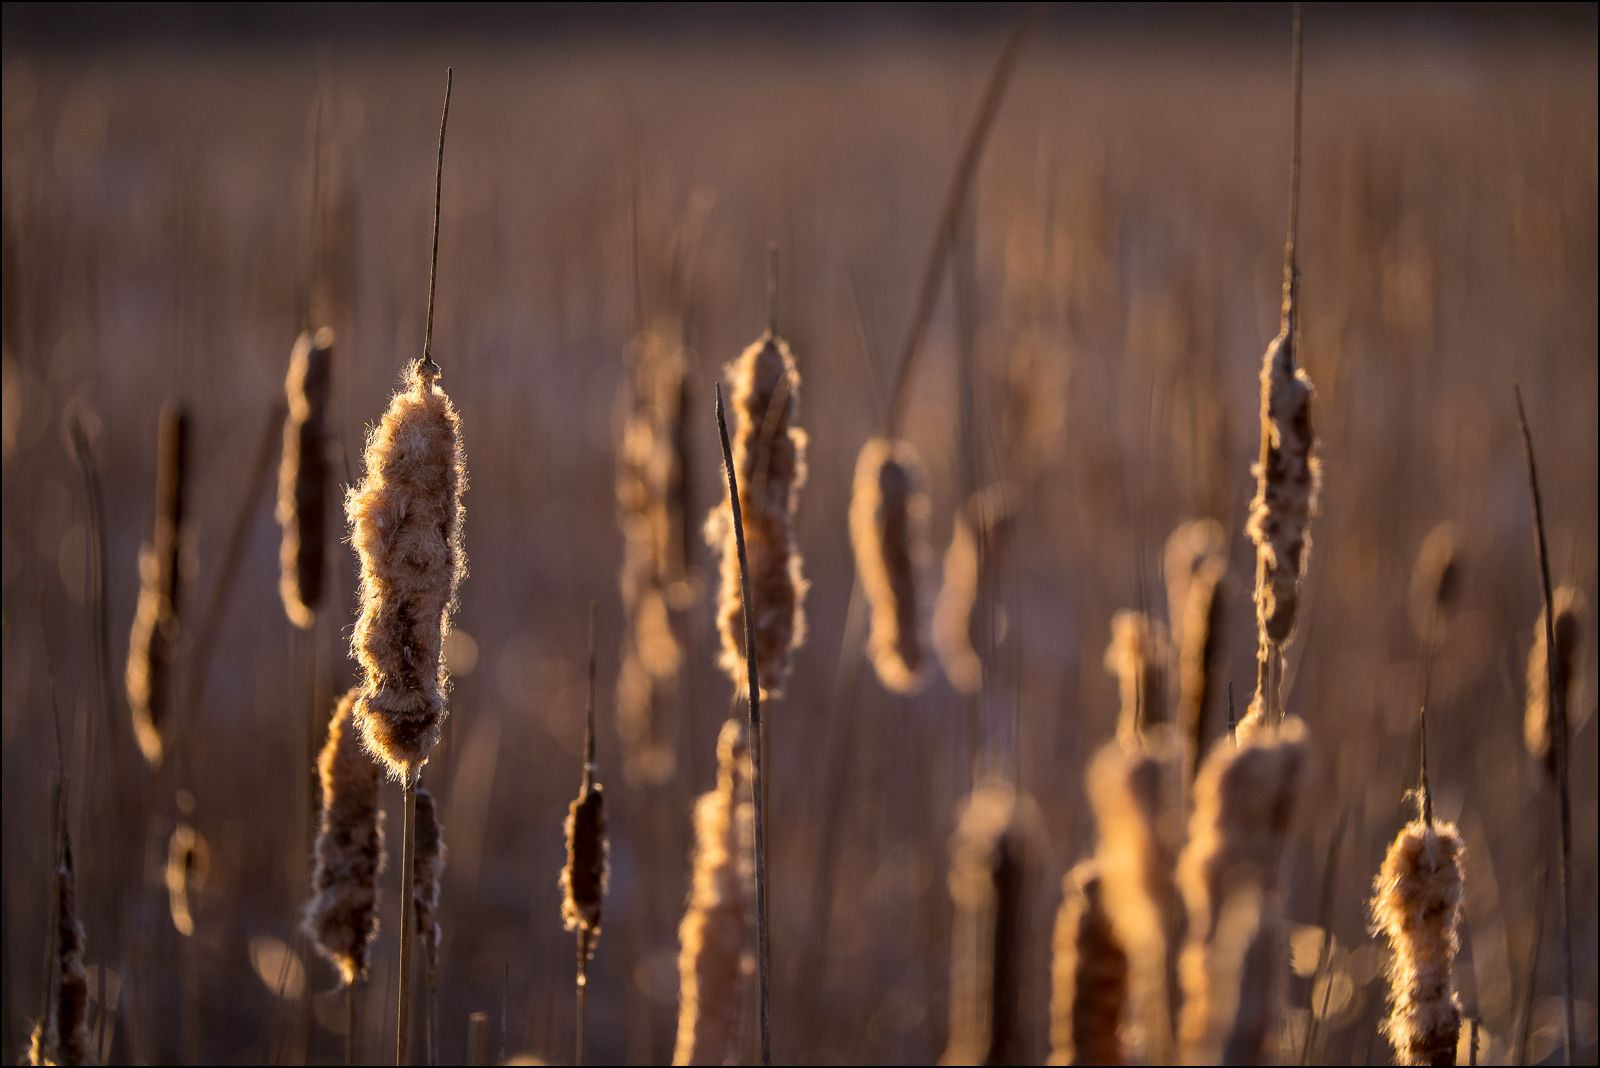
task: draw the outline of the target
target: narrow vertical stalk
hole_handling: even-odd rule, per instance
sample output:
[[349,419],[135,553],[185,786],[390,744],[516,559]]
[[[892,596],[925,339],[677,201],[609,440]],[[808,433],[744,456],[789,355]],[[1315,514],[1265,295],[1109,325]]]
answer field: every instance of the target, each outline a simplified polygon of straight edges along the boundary
[[757,960],[759,1003],[760,1058],[762,1066],[771,1064],[769,981],[769,928],[768,924],[764,800],[764,740],[760,706],[760,691],[755,645],[748,561],[736,474],[724,413],[720,382],[716,387],[715,412],[727,479],[731,512],[739,564],[745,645],[755,832],[754,837],[757,919]]
[[415,795],[417,775],[414,771],[403,782],[403,838],[400,893],[402,909],[398,974],[397,1025],[396,1031],[395,1064],[399,1066],[407,1063],[410,1015],[411,987],[414,967],[413,956],[414,950],[413,885],[415,862]]
[[344,1049],[344,1062],[347,1068],[356,1064],[357,1000],[356,984],[346,984],[345,992],[346,1010],[346,1027]]
[[587,982],[586,967],[589,954],[589,934],[587,929],[580,929],[576,934],[577,944],[576,1018],[575,1025],[575,1065],[582,1066],[585,1062],[585,1040],[587,1009]]

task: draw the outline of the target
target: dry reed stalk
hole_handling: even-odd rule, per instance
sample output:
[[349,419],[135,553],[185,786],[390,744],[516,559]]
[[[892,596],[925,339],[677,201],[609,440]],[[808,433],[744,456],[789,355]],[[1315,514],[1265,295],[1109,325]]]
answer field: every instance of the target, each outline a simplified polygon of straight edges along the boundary
[[979,783],[968,797],[952,839],[949,886],[955,910],[955,927],[952,940],[952,975],[949,1043],[940,1063],[954,1065],[1027,1063],[1025,1012],[1021,997],[1024,946],[1029,930],[1025,915],[1031,872],[1042,842],[1042,821],[1032,800],[1001,779]]
[[715,788],[699,797],[694,808],[695,844],[692,881],[687,907],[679,929],[680,996],[673,1064],[724,1064],[735,1053],[740,983],[753,969],[748,933],[754,896],[753,867],[750,862],[753,840],[753,807],[748,800],[752,772],[744,725],[732,718],[722,726],[717,743],[717,780]]
[[46,1010],[31,1030],[29,1046],[24,1055],[24,1063],[35,1065],[78,1065],[91,1063],[91,1041],[87,1026],[89,996],[87,976],[84,966],[86,935],[77,915],[74,862],[70,836],[63,825],[60,835],[54,881],[54,905],[52,909],[54,932]]
[[283,533],[280,546],[280,595],[288,618],[296,627],[311,628],[323,591],[325,543],[324,538],[328,490],[327,428],[334,336],[331,329],[302,332],[293,347],[285,388],[288,415],[284,424],[276,516]]
[[924,661],[917,594],[918,574],[926,559],[925,528],[929,508],[920,461],[909,442],[884,438],[870,438],[858,454],[849,513],[851,537],[858,576],[871,608],[868,654],[881,683],[895,693],[910,693],[921,687]]
[[1171,713],[1166,700],[1165,674],[1171,651],[1165,628],[1142,612],[1126,610],[1115,613],[1111,623],[1111,641],[1104,654],[1104,666],[1118,681],[1120,704],[1116,736],[1125,747],[1136,748],[1154,731],[1170,721]]
[[140,591],[131,631],[125,682],[134,731],[140,750],[152,769],[160,765],[164,754],[164,735],[175,706],[174,679],[180,639],[179,603],[185,535],[189,440],[189,416],[184,406],[170,402],[161,409],[153,539],[141,548],[139,557]]
[[365,977],[370,946],[378,931],[378,878],[385,865],[383,814],[379,805],[380,769],[363,749],[351,717],[360,690],[354,688],[342,696],[328,726],[327,740],[317,760],[322,793],[322,808],[316,842],[312,894],[306,908],[303,929],[319,952],[339,970],[342,982],[349,986]]
[[1104,887],[1095,861],[1083,861],[1071,870],[1062,882],[1062,903],[1057,915],[1053,942],[1050,1065],[1113,1065],[1125,1063],[1125,1055],[1119,1032],[1128,997],[1129,959],[1118,939],[1106,910]]
[[1092,759],[1087,776],[1088,792],[1099,830],[1095,857],[1097,872],[1105,891],[1103,907],[1128,958],[1131,1016],[1138,1022],[1142,1048],[1137,1051],[1147,1063],[1165,1063],[1173,1058],[1178,979],[1178,956],[1185,927],[1184,904],[1173,877],[1184,837],[1183,783],[1187,762],[1181,738],[1166,728],[1151,733],[1137,749],[1130,750],[1119,742],[1111,742]]
[[1453,985],[1453,963],[1459,948],[1459,925],[1462,912],[1464,846],[1455,825],[1425,815],[1403,827],[1390,846],[1374,883],[1371,905],[1374,932],[1385,936],[1392,954],[1387,971],[1390,1011],[1381,1028],[1394,1050],[1397,1065],[1455,1065],[1462,1013]]
[[1299,277],[1296,250],[1300,170],[1301,30],[1299,6],[1294,11],[1292,76],[1294,111],[1290,206],[1284,254],[1283,298],[1279,332],[1267,348],[1260,375],[1260,445],[1258,462],[1251,468],[1257,484],[1245,530],[1257,549],[1257,565],[1253,592],[1258,628],[1258,661],[1256,694],[1252,704],[1259,717],[1274,723],[1284,715],[1282,689],[1285,650],[1294,632],[1301,578],[1305,572],[1310,551],[1309,522],[1316,509],[1322,470],[1309,415],[1313,388],[1303,369],[1297,368]]
[[443,838],[434,798],[426,788],[418,785],[415,790],[415,858],[411,890],[416,938],[420,940],[424,955],[425,1047],[428,1065],[438,1064],[437,994],[437,973],[438,951],[442,935],[438,914],[443,870],[448,854]]
[[194,935],[193,896],[203,888],[209,873],[210,856],[208,843],[201,833],[187,822],[181,822],[174,829],[169,839],[167,860],[164,872],[164,884],[168,892],[170,917],[177,932],[185,937]]
[[[1234,744],[1219,742],[1204,761],[1196,782],[1188,842],[1178,860],[1177,880],[1188,910],[1187,937],[1178,965],[1184,999],[1179,1024],[1180,1053],[1187,1063],[1214,1063],[1226,1054],[1228,1063],[1262,1063],[1271,1056],[1270,1041],[1275,1032],[1283,968],[1275,949],[1283,938],[1278,881],[1291,816],[1308,751],[1307,733],[1299,718],[1287,717],[1276,727],[1266,727]],[[1251,946],[1241,949],[1227,946],[1222,920],[1230,900],[1252,901]]]
[[1554,621],[1548,631],[1553,634],[1555,657],[1547,658],[1545,617],[1541,612],[1527,664],[1527,694],[1524,723],[1524,738],[1527,751],[1542,767],[1547,780],[1553,784],[1557,781],[1555,747],[1551,743],[1551,687],[1559,689],[1564,709],[1571,709],[1576,704],[1585,609],[1585,598],[1575,586],[1563,585],[1553,592]]
[[1447,521],[1434,526],[1424,538],[1413,566],[1408,603],[1411,621],[1415,635],[1431,651],[1437,639],[1436,626],[1454,602],[1460,581],[1460,553],[1461,533],[1457,524]]
[[563,896],[562,915],[565,930],[577,932],[576,997],[577,1001],[576,1064],[584,1064],[588,963],[594,953],[601,928],[602,908],[608,880],[608,849],[603,790],[598,778],[595,751],[595,606],[591,602],[589,616],[589,678],[582,777],[577,797],[571,802],[564,826],[566,841],[566,860],[559,881]]
[[[806,476],[806,432],[797,426],[799,376],[788,344],[770,329],[724,369],[731,382],[734,419],[732,454],[737,478],[753,602],[752,623],[760,679],[768,695],[780,696],[790,668],[790,655],[805,639],[804,601],[808,585],[802,574],[803,559],[794,540],[794,515]],[[707,516],[706,541],[721,554],[721,583],[717,619],[722,648],[718,663],[739,689],[747,686],[743,601],[740,591],[740,566],[728,507],[721,503]]]
[[986,591],[997,585],[998,552],[1013,519],[1013,487],[999,482],[974,493],[955,516],[950,544],[944,557],[940,590],[934,604],[931,626],[931,640],[948,680],[960,692],[970,695],[978,693],[982,686],[984,664],[979,650],[974,646],[974,613]]

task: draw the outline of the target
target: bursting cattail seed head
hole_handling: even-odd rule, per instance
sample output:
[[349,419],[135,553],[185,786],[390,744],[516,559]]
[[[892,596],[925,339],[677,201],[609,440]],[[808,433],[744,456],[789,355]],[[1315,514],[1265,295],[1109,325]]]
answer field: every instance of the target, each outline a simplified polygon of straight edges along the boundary
[[[799,375],[787,342],[769,330],[724,369],[732,384],[732,446],[750,574],[749,583],[754,608],[753,629],[759,675],[764,692],[780,696],[790,668],[790,653],[805,640],[804,598],[808,588],[793,530],[794,515],[806,476],[806,432],[797,426]],[[704,531],[709,544],[721,553],[721,588],[717,616],[722,649],[718,662],[742,693],[748,682],[744,656],[744,624],[739,565],[729,503],[725,500],[710,512]]]
[[164,732],[175,700],[174,677],[180,637],[179,597],[183,569],[189,444],[189,417],[183,406],[170,402],[162,409],[158,439],[158,465],[153,538],[140,550],[139,567],[141,585],[131,632],[125,684],[137,744],[151,768],[159,765],[164,755]]
[[1555,645],[1553,664],[1547,658],[1543,611],[1535,627],[1534,641],[1528,657],[1524,735],[1525,745],[1530,756],[1541,763],[1552,782],[1556,776],[1556,758],[1550,730],[1551,716],[1550,669],[1553,665],[1558,695],[1566,709],[1570,735],[1572,727],[1581,651],[1585,603],[1582,593],[1572,585],[1562,585],[1552,595],[1554,610],[1552,626]]
[[917,574],[926,555],[924,530],[928,509],[920,461],[907,441],[873,437],[864,444],[858,456],[849,511],[850,531],[858,575],[870,606],[869,655],[881,683],[892,692],[911,693],[922,683],[924,663],[917,595]]
[[1387,939],[1392,953],[1388,969],[1390,1012],[1382,1027],[1394,1050],[1397,1065],[1455,1065],[1461,1019],[1460,1005],[1453,986],[1453,963],[1459,948],[1459,924],[1462,910],[1464,845],[1455,826],[1445,821],[1417,819],[1402,829],[1390,846],[1373,886],[1372,913],[1374,931]]
[[364,978],[371,944],[378,930],[378,878],[385,865],[383,814],[378,801],[382,772],[362,746],[353,721],[353,708],[361,691],[354,689],[342,696],[328,726],[327,739],[318,759],[322,806],[316,844],[312,892],[301,926],[321,954],[337,967],[346,986]]
[[280,550],[280,594],[288,619],[300,628],[311,627],[323,590],[328,474],[326,418],[329,404],[334,335],[328,327],[300,334],[293,348],[285,387],[288,409],[284,427],[276,516],[282,530]]
[[736,718],[723,724],[717,743],[718,770],[716,787],[696,800],[693,817],[695,836],[692,883],[687,907],[679,929],[679,1012],[673,1061],[674,1065],[721,1065],[734,1053],[738,1029],[740,980],[754,968],[747,929],[752,919],[755,888],[752,855],[754,827],[751,797],[751,764],[743,726]]
[[1105,891],[1094,861],[1084,861],[1073,868],[1063,880],[1061,904],[1054,929],[1050,1031],[1051,1051],[1049,1065],[1111,1065],[1124,1063],[1124,1054],[1119,1032],[1128,997],[1129,959],[1117,937],[1105,908]]
[[35,1022],[24,1063],[36,1065],[78,1065],[90,1063],[91,1041],[88,1026],[89,987],[84,963],[86,937],[76,911],[75,870],[70,836],[62,833],[60,863],[56,873],[54,891],[56,898],[54,959],[52,965],[53,988],[49,990],[45,1017]]
[[1114,614],[1111,625],[1111,641],[1104,655],[1104,666],[1118,681],[1120,708],[1117,726],[1117,737],[1126,746],[1137,747],[1142,739],[1158,726],[1170,720],[1165,684],[1166,666],[1170,653],[1165,628],[1141,612],[1125,610]]
[[1012,521],[1011,487],[996,483],[974,493],[955,517],[950,544],[944,557],[941,586],[932,612],[931,639],[947,678],[958,691],[970,695],[981,690],[984,664],[979,650],[974,644],[975,615],[984,592],[995,588],[999,546]]
[[415,849],[412,882],[413,909],[416,934],[424,948],[436,949],[441,939],[441,929],[438,918],[443,869],[448,855],[434,797],[426,788],[418,786],[415,792]]
[[407,369],[407,386],[394,395],[380,423],[370,432],[365,449],[365,479],[347,493],[346,508],[361,565],[360,610],[351,645],[365,675],[354,711],[366,745],[397,780],[411,775],[425,760],[440,736],[448,681],[442,648],[466,566],[462,532],[466,471],[459,416],[447,395],[418,361]]

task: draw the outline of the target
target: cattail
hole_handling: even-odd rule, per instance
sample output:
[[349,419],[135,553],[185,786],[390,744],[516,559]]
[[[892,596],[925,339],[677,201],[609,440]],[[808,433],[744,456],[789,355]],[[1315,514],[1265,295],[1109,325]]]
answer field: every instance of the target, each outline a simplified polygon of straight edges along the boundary
[[[750,573],[749,584],[754,607],[753,629],[759,675],[764,692],[780,696],[790,668],[790,655],[805,639],[804,600],[808,585],[802,574],[802,558],[794,541],[793,517],[806,476],[806,432],[797,426],[799,376],[788,344],[769,329],[724,369],[733,384],[732,407],[735,417],[732,445]],[[721,589],[717,617],[722,646],[719,663],[741,691],[748,685],[744,656],[744,624],[738,559],[729,507],[720,503],[709,515],[705,531],[708,544],[721,551]]]
[[1104,666],[1118,681],[1120,708],[1117,727],[1117,738],[1125,745],[1134,747],[1156,727],[1170,720],[1164,684],[1166,665],[1170,655],[1165,628],[1141,612],[1124,610],[1114,614],[1111,625],[1112,640],[1104,655]]
[[925,558],[924,530],[928,509],[920,462],[913,447],[904,440],[869,438],[858,455],[849,514],[851,536],[858,575],[871,609],[869,655],[881,683],[893,692],[910,693],[919,687],[922,680],[923,658],[917,597],[917,574]]
[[[1264,728],[1235,746],[1225,741],[1213,747],[1196,780],[1188,843],[1179,858],[1176,877],[1188,911],[1188,930],[1178,969],[1184,998],[1180,1020],[1180,1040],[1187,1063],[1262,1063],[1271,1056],[1269,1044],[1276,1027],[1282,964],[1272,947],[1282,940],[1282,905],[1277,896],[1280,865],[1309,743],[1301,720],[1288,716],[1275,728]],[[1258,900],[1250,947],[1229,946],[1223,918],[1230,901],[1239,893]]]
[[164,734],[175,697],[174,677],[180,636],[179,598],[183,556],[188,460],[189,419],[184,407],[170,402],[162,409],[159,428],[155,518],[152,541],[141,548],[139,559],[141,586],[132,628],[125,683],[136,739],[143,755],[152,768],[160,765],[164,750]]
[[167,862],[164,871],[164,883],[169,895],[169,914],[175,929],[180,935],[191,936],[195,930],[192,896],[203,887],[208,877],[210,860],[209,847],[203,835],[186,821],[177,825],[169,838]]
[[407,370],[407,387],[394,395],[380,423],[369,435],[365,449],[366,477],[350,491],[346,501],[352,540],[361,561],[360,611],[351,645],[366,675],[354,709],[366,745],[396,779],[408,778],[426,759],[441,732],[448,676],[441,649],[466,566],[462,530],[466,470],[458,413],[426,364],[419,360]]
[[738,1028],[739,984],[754,968],[747,931],[753,912],[754,887],[752,862],[753,810],[750,800],[751,768],[744,727],[736,718],[723,724],[717,743],[718,770],[716,787],[698,798],[694,810],[695,845],[692,882],[687,908],[679,930],[680,1003],[673,1064],[724,1064],[733,1055]]
[[1221,654],[1224,603],[1222,586],[1227,572],[1226,558],[1219,555],[1208,559],[1200,565],[1187,585],[1178,649],[1179,688],[1178,727],[1189,748],[1191,763],[1188,774],[1192,778],[1209,737],[1208,712],[1211,701],[1212,683]]
[[[1577,685],[1585,603],[1582,593],[1574,586],[1564,585],[1555,590],[1553,624],[1555,656],[1552,664],[1547,662],[1544,616],[1541,611],[1528,661],[1527,675],[1528,685],[1524,724],[1525,745],[1530,755],[1543,766],[1551,782],[1556,780],[1555,750],[1551,743],[1550,684],[1551,666],[1563,706],[1569,710],[1574,706]],[[1570,710],[1566,718],[1570,729],[1571,717]]]
[[1455,1065],[1461,1018],[1460,1004],[1453,988],[1453,963],[1459,947],[1458,931],[1463,899],[1463,842],[1454,824],[1422,817],[1404,826],[1390,846],[1374,884],[1371,906],[1374,932],[1384,935],[1392,953],[1388,969],[1390,1013],[1381,1028],[1393,1047],[1397,1065]]
[[302,926],[320,953],[337,967],[346,986],[365,977],[369,948],[378,930],[378,878],[385,865],[383,814],[379,806],[380,770],[362,746],[351,717],[361,690],[353,689],[341,697],[328,726],[327,740],[317,760],[322,794],[322,809],[316,843],[312,892]]
[[566,860],[559,881],[563,896],[562,915],[565,929],[577,932],[576,1000],[577,1007],[575,1064],[584,1064],[587,998],[587,969],[601,931],[602,907],[608,879],[608,847],[603,791],[597,777],[595,738],[595,604],[591,602],[589,613],[588,692],[582,775],[578,795],[570,805],[564,826],[566,838]]
[[1174,640],[1182,644],[1182,633],[1188,613],[1190,586],[1209,561],[1226,555],[1226,533],[1221,523],[1213,518],[1189,519],[1176,527],[1166,542],[1163,558],[1163,573],[1168,599],[1168,621]]
[[1424,538],[1413,567],[1408,604],[1412,624],[1417,637],[1426,644],[1434,642],[1436,624],[1453,603],[1459,583],[1460,530],[1456,523],[1445,521],[1434,526]]
[[297,627],[311,628],[323,592],[324,537],[328,482],[326,417],[329,403],[334,336],[332,330],[323,328],[301,333],[293,348],[285,387],[288,409],[284,428],[276,517],[283,531],[280,549],[280,593],[288,619]]
[[34,1024],[25,1063],[36,1065],[80,1065],[90,1062],[90,1037],[87,1026],[89,993],[84,961],[86,938],[76,910],[75,871],[70,837],[63,830],[59,865],[55,877],[56,909],[55,913],[56,937],[51,977],[53,981],[44,1017]]
[[1042,821],[1033,802],[1005,781],[994,780],[976,785],[965,805],[952,840],[949,886],[955,909],[949,1043],[941,1064],[1026,1064],[1024,1010],[1021,995],[1025,943],[1030,931],[1025,915],[1031,865],[1040,847]]
[[1174,881],[1174,869],[1183,841],[1183,777],[1186,763],[1181,739],[1165,727],[1150,733],[1141,748],[1131,751],[1120,742],[1108,743],[1092,761],[1087,774],[1088,792],[1098,827],[1097,872],[1105,887],[1104,909],[1128,958],[1132,1012],[1141,1025],[1144,1061],[1152,1064],[1171,1060],[1177,984],[1177,957],[1184,929],[1183,903]]
[[1105,907],[1104,888],[1094,861],[1083,861],[1063,879],[1063,899],[1056,919],[1052,968],[1051,1039],[1050,1065],[1114,1065],[1125,1061],[1119,1030],[1128,995],[1128,956],[1117,939]]
[[976,695],[982,686],[983,660],[973,641],[975,613],[985,592],[992,591],[996,584],[999,546],[1012,521],[1011,488],[997,483],[976,492],[955,517],[950,544],[944,557],[941,587],[933,609],[930,636],[947,678],[959,692]]

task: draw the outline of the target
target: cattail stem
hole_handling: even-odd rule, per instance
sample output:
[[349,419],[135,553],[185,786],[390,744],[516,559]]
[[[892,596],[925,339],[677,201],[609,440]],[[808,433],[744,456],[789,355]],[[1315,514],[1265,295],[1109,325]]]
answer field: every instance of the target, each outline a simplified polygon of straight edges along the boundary
[[582,1066],[585,1062],[585,1042],[587,1007],[587,961],[590,953],[588,929],[581,928],[576,932],[577,952],[575,1044],[575,1065]]
[[761,1065],[771,1064],[769,985],[769,943],[765,841],[763,756],[764,744],[760,706],[760,691],[755,644],[748,561],[737,481],[719,382],[715,390],[715,412],[727,479],[733,527],[739,564],[745,644],[754,812],[754,841],[757,925],[757,955],[760,1049]]
[[424,375],[438,375],[440,369],[431,357],[431,341],[434,317],[442,190],[442,173],[450,96],[453,79],[453,68],[447,67],[447,80],[438,141],[432,237],[425,332],[420,368]]
[[1558,878],[1561,897],[1564,1014],[1563,1024],[1564,1064],[1572,1065],[1575,1049],[1575,1003],[1571,911],[1571,869],[1572,823],[1569,784],[1569,740],[1565,691],[1557,675],[1557,661],[1554,628],[1554,611],[1546,532],[1534,448],[1519,386],[1513,388],[1527,467],[1535,533],[1536,555],[1540,574],[1546,658],[1550,747],[1555,759],[1559,818]]
[[402,910],[398,972],[398,990],[395,1065],[407,1064],[414,945],[413,883],[415,864],[415,822],[417,773],[413,770],[403,782],[403,810],[402,853],[400,894]]
[[357,1003],[356,983],[347,984],[345,989],[346,1013],[346,1030],[344,1048],[344,1054],[346,1067],[356,1065]]

